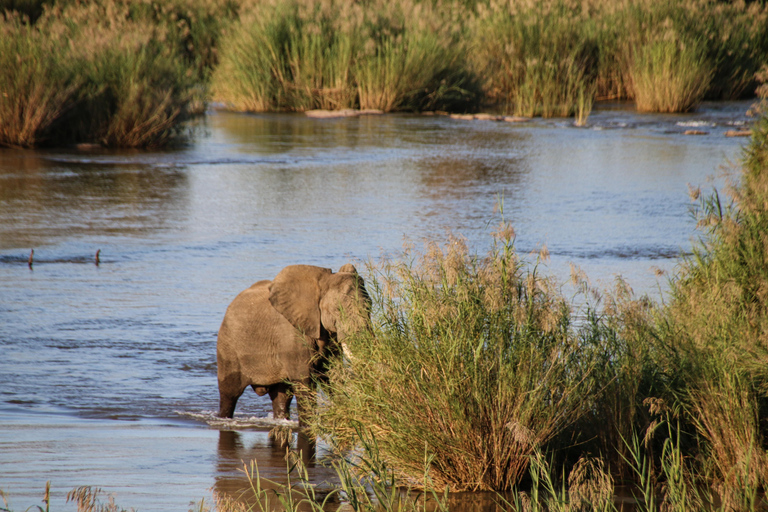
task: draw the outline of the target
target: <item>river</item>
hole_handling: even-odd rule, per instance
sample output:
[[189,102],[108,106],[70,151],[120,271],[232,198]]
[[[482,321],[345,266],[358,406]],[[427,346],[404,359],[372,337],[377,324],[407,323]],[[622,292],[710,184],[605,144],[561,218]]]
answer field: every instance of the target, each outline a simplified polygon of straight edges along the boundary
[[[728,138],[724,132],[744,126],[749,102],[706,103],[696,113],[681,115],[636,114],[628,105],[603,105],[591,114],[587,128],[575,128],[567,118],[516,123],[453,119],[443,116],[393,115],[314,120],[299,114],[250,115],[211,111],[196,129],[192,142],[184,147],[161,152],[82,149],[26,151],[0,148],[0,488],[9,495],[12,511],[39,504],[47,481],[52,481],[52,510],[75,509],[63,503],[66,492],[81,484],[100,487],[120,505],[145,510],[188,510],[191,501],[210,500],[211,489],[231,491],[243,484],[242,461],[256,459],[263,474],[279,479],[286,464],[260,424],[269,409],[269,401],[248,391],[241,399],[235,424],[219,425],[211,415],[217,406],[215,346],[217,331],[227,306],[237,293],[259,279],[271,278],[287,264],[304,263],[333,268],[353,261],[365,276],[365,261],[398,254],[405,241],[445,240],[448,232],[463,235],[474,252],[485,253],[498,217],[493,208],[503,197],[505,218],[515,226],[517,250],[531,260],[544,244],[551,254],[539,270],[566,282],[572,263],[584,270],[594,286],[609,287],[620,274],[636,292],[661,300],[682,253],[689,251],[696,234],[687,186],[723,187],[727,176],[734,176],[745,138]],[[310,474],[318,481],[331,477],[328,470],[317,466]],[[693,128],[703,135],[684,135]]]

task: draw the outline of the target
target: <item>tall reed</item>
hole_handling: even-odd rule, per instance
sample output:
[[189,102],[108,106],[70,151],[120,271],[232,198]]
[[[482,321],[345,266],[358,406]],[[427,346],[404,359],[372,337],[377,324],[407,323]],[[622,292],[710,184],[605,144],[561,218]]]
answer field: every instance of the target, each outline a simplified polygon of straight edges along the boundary
[[77,91],[83,80],[73,75],[57,60],[58,42],[35,27],[23,22],[20,15],[8,13],[0,21],[0,68],[4,69],[0,81],[0,145],[24,147],[35,146],[50,140],[55,123],[75,105]]
[[26,146],[96,142],[107,146],[142,147],[166,145],[180,135],[195,95],[195,82],[189,68],[180,60],[175,48],[164,43],[168,32],[163,27],[144,20],[134,20],[130,2],[104,0],[85,4],[73,3],[47,8],[33,26],[22,22],[17,14],[4,15],[0,43],[7,51],[0,58],[7,59],[7,71],[0,75],[0,86],[6,93],[0,102],[4,114],[0,118],[1,143],[5,145]]
[[376,17],[375,13],[366,13],[362,33],[362,52],[357,55],[354,71],[361,108],[373,108],[385,111],[404,110],[463,110],[474,107],[479,97],[479,82],[467,68],[465,36],[461,22],[457,18],[463,14],[454,4],[446,2],[439,6],[424,3],[399,1],[395,3]]
[[[237,110],[279,110],[339,109],[354,107],[380,109],[384,111],[438,108],[448,104],[474,101],[477,87],[463,66],[460,41],[440,28],[441,14],[424,4],[400,2],[388,5],[371,2],[365,5],[344,2],[332,3],[293,0],[289,2],[266,2],[254,5],[222,42],[221,64],[213,78],[214,95]],[[403,5],[409,5],[411,12],[403,12]]]
[[228,33],[222,43],[225,50],[221,56],[221,63],[213,77],[213,90],[215,96],[238,110],[262,111],[269,110],[305,110],[317,108],[340,109],[354,107],[355,91],[351,74],[352,56],[355,52],[357,41],[354,31],[346,32],[339,30],[337,24],[342,14],[339,8],[331,5],[303,4],[296,2],[264,2],[242,17],[241,22]]
[[491,101],[501,103],[508,111],[517,115],[550,117],[572,115],[581,105],[582,117],[586,98],[590,103],[593,95],[598,54],[594,24],[588,13],[570,9],[570,5],[565,1],[553,0],[539,3],[493,4],[486,10],[482,10],[472,22],[471,33],[475,39],[473,46],[475,53],[471,62],[476,63],[478,75],[486,77],[486,94]]
[[725,203],[719,193],[698,197],[697,216],[705,234],[693,255],[685,260],[680,277],[672,285],[672,299],[665,311],[664,329],[659,332],[669,345],[676,346],[681,358],[686,386],[678,391],[691,425],[696,429],[702,444],[703,466],[711,476],[711,483],[726,506],[739,508],[753,502],[759,490],[768,488],[768,454],[766,450],[768,410],[768,251],[768,118],[764,112],[753,126],[753,136],[745,154],[740,184],[733,189],[730,203]]
[[425,254],[414,254],[410,248],[397,263],[390,261],[372,269],[369,290],[373,290],[376,325],[375,340],[363,338],[349,340],[350,361],[339,362],[330,370],[330,383],[315,422],[320,436],[353,444],[356,435],[350,424],[360,423],[376,437],[382,459],[395,469],[401,482],[417,484],[423,471],[423,453],[431,454],[430,477],[438,489],[465,490],[506,490],[519,483],[526,473],[531,455],[582,415],[591,391],[582,371],[577,371],[578,338],[571,329],[568,304],[553,290],[551,282],[539,276],[535,267],[527,268],[514,253],[511,229],[502,227],[490,252],[484,257],[471,255],[462,240],[453,237],[445,246],[429,245]]
[[706,58],[705,49],[701,42],[694,40],[680,41],[673,35],[669,37],[651,41],[637,49],[630,66],[630,74],[637,110],[644,112],[686,112],[696,107],[703,99],[710,86],[713,70]]

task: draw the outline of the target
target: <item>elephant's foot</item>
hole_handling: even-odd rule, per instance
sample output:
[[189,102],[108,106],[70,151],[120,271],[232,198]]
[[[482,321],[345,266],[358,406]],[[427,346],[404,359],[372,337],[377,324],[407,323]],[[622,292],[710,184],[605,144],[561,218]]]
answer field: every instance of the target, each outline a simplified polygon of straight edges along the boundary
[[292,390],[290,385],[286,383],[280,383],[274,385],[269,388],[269,395],[272,401],[274,419],[290,419],[290,405],[293,398]]
[[303,427],[298,429],[296,448],[297,446],[297,451],[301,452],[302,456],[302,460],[307,466],[311,466],[314,461],[316,453],[316,439],[310,435],[309,430]]
[[233,397],[226,395],[220,393],[220,406],[218,416],[222,418],[233,418],[234,413],[239,396]]

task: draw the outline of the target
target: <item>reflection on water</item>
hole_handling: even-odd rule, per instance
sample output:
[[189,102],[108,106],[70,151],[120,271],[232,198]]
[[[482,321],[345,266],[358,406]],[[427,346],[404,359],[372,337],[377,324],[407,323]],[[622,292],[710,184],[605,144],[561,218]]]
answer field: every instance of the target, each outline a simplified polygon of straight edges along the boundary
[[76,237],[115,233],[126,236],[143,237],[162,229],[170,223],[178,222],[184,213],[182,205],[185,201],[186,175],[179,169],[160,169],[152,165],[128,162],[107,164],[75,157],[68,159],[41,156],[35,153],[16,151],[0,151],[0,223],[3,235],[0,239],[0,250],[22,247],[37,247]]
[[[714,104],[688,115],[641,115],[622,109],[595,111],[590,117],[591,129],[574,129],[568,120],[537,120],[523,125],[402,115],[319,120],[297,115],[211,114],[194,145],[165,152],[78,151],[74,150],[23,151],[0,149],[0,418],[24,418],[23,425],[0,430],[0,458],[4,480],[22,488],[20,500],[37,498],[47,475],[71,484],[70,473],[51,471],[43,462],[73,446],[75,455],[56,458],[58,466],[87,479],[76,483],[120,487],[117,483],[99,478],[100,456],[120,447],[123,467],[138,468],[119,503],[151,511],[159,501],[181,510],[191,500],[206,496],[211,485],[230,493],[243,482],[239,459],[257,458],[261,470],[280,478],[286,465],[263,432],[218,433],[203,423],[179,418],[178,411],[205,416],[217,408],[215,348],[217,331],[226,308],[238,292],[258,280],[271,278],[286,265],[303,262],[335,269],[352,260],[365,275],[365,260],[399,252],[404,238],[444,240],[448,230],[465,236],[471,249],[484,253],[498,218],[493,207],[503,196],[505,218],[515,226],[517,250],[525,257],[545,243],[552,258],[538,269],[566,281],[572,263],[583,268],[594,284],[608,286],[620,273],[637,292],[659,296],[666,285],[654,275],[654,267],[673,273],[679,252],[689,250],[695,224],[688,214],[687,184],[702,185],[727,162],[736,160],[744,140],[725,138],[724,131],[744,121],[748,103]],[[183,451],[183,464],[201,463],[194,471],[200,480],[170,470],[161,487],[150,476]],[[269,401],[249,393],[242,398],[238,408],[245,416],[267,416]],[[187,437],[143,429],[144,421],[184,422],[173,427]],[[709,135],[686,138],[679,123],[704,122]],[[94,419],[98,425],[55,428],[61,418]],[[36,264],[30,270],[26,259],[34,247]],[[312,474],[325,480],[325,470],[315,466]],[[34,489],[21,484],[33,475]],[[102,264],[92,264],[98,249]],[[197,482],[194,491],[181,480]]]
[[[254,476],[258,475],[262,489],[268,489],[270,504],[278,503],[274,492],[283,490],[291,484],[297,484],[299,475],[296,470],[292,471],[290,481],[288,475],[288,470],[295,462],[282,445],[278,443],[265,431],[249,431],[241,432],[224,430],[219,432],[215,481],[213,489],[218,495],[249,504],[255,503]],[[333,488],[338,487],[338,478],[329,464],[317,463],[314,458],[304,457],[304,466],[317,494],[321,499]],[[295,434],[290,451],[305,450],[306,446],[298,446]],[[300,509],[309,512],[312,508],[303,503]]]

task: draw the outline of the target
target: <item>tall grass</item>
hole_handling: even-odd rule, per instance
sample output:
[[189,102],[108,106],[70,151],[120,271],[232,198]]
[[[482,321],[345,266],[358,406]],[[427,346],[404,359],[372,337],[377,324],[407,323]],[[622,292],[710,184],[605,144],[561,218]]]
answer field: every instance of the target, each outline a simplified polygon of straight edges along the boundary
[[572,10],[566,2],[550,1],[530,4],[493,4],[487,11],[483,11],[474,19],[471,30],[474,40],[473,48],[476,54],[472,60],[476,65],[478,74],[486,78],[486,93],[492,102],[501,103],[506,110],[516,115],[552,117],[573,115],[580,103],[584,106],[584,97],[594,95],[593,86],[596,74],[597,49],[595,28],[588,13]]
[[[351,1],[291,0],[287,2],[244,0],[213,1],[100,0],[84,3],[67,0],[0,1],[3,14],[2,30],[3,66],[11,71],[0,76],[0,88],[4,91],[0,129],[3,145],[26,146],[90,141],[115,146],[158,146],[176,140],[188,114],[203,112],[211,84],[214,99],[240,111],[364,108],[413,111],[429,110],[476,111],[482,106],[528,116],[576,116],[576,125],[584,125],[596,98],[633,99],[642,111],[682,111],[692,109],[704,98],[732,98],[751,94],[756,84],[754,75],[768,54],[768,6],[760,2],[673,1],[629,0],[555,0],[512,2],[445,0]],[[90,122],[88,104],[100,107],[99,119],[116,117],[112,127]],[[132,82],[125,87],[105,79],[111,76]]]
[[685,261],[680,278],[673,283],[672,300],[666,312],[665,338],[676,345],[687,368],[687,383],[681,394],[691,423],[696,430],[703,447],[703,466],[709,473],[724,502],[729,506],[738,507],[753,500],[759,490],[768,488],[768,429],[766,422],[768,407],[768,254],[768,119],[764,112],[753,127],[753,137],[745,153],[741,183],[733,189],[728,203],[717,193],[699,198],[697,215],[706,234],[694,254]]
[[74,106],[77,91],[82,81],[66,72],[59,64],[56,57],[57,41],[48,37],[38,29],[23,22],[21,16],[9,13],[0,27],[0,66],[3,70],[0,98],[0,145],[27,147],[40,144],[49,138],[55,122]]
[[712,68],[706,58],[705,49],[700,41],[678,41],[674,36],[669,39],[661,39],[650,42],[637,49],[630,66],[630,74],[637,110],[645,112],[688,112],[701,102],[709,88],[713,72]]
[[364,55],[356,62],[354,70],[358,90],[359,106],[363,109],[379,109],[386,112],[405,109],[409,110],[464,109],[472,104],[476,84],[470,74],[460,68],[462,56],[457,46],[445,44],[439,34],[429,30],[409,30],[401,34],[384,38],[370,54]]
[[[222,43],[221,64],[213,78],[214,95],[235,109],[256,111],[279,110],[339,109],[354,107],[380,109],[384,111],[437,108],[453,102],[472,101],[474,85],[467,72],[461,69],[459,41],[438,31],[440,16],[425,6],[411,7],[413,12],[403,13],[401,5],[340,3],[328,3],[295,0],[287,2],[266,2],[252,5]],[[423,26],[424,19],[429,20],[430,27]]]
[[354,86],[351,80],[352,56],[356,42],[355,35],[336,30],[335,24],[341,15],[341,11],[328,6],[324,11],[322,4],[308,5],[309,12],[303,12],[298,2],[264,2],[243,16],[240,23],[227,34],[222,43],[225,50],[221,57],[221,63],[213,77],[213,90],[216,97],[238,110],[260,111],[271,110],[306,110],[316,108],[350,108],[354,101]]
[[374,276],[371,281],[378,326],[374,339],[349,340],[350,360],[333,366],[323,404],[315,421],[320,435],[342,444],[355,438],[351,424],[360,423],[376,436],[382,459],[398,471],[401,481],[417,483],[423,467],[423,452],[431,454],[430,476],[437,487],[455,490],[506,490],[519,483],[527,471],[530,456],[581,416],[591,392],[585,371],[576,361],[579,339],[571,326],[568,305],[551,289],[552,283],[521,263],[513,249],[511,231],[503,227],[486,257],[471,255],[462,241],[454,238],[443,247],[431,244],[423,256],[407,251],[399,262],[388,262],[372,270]]
[[182,134],[183,123],[189,116],[196,92],[194,74],[172,46],[165,43],[169,31],[147,20],[135,19],[130,2],[105,0],[86,4],[73,3],[47,7],[34,24],[26,23],[18,14],[6,13],[1,21],[0,44],[5,67],[0,79],[3,95],[0,102],[0,144],[25,147],[90,142],[119,147],[148,147],[166,145]]
[[[311,0],[293,0],[278,8],[271,2],[244,2],[243,15],[222,44],[222,66],[214,79],[218,99],[245,110],[302,110],[322,105],[322,100],[305,101],[293,94],[294,90],[340,91],[353,96],[346,102],[335,101],[330,104],[389,110],[447,109],[458,111],[478,108],[479,103],[525,116],[577,116],[577,124],[584,124],[595,98],[635,99],[642,111],[687,111],[708,97],[734,98],[754,91],[754,74],[768,53],[768,7],[759,3],[723,3],[707,0],[689,2],[638,0],[548,0],[537,2],[463,2],[452,0],[429,2],[413,0],[322,3]],[[279,29],[285,22],[308,40],[298,45]],[[326,62],[343,71],[338,80],[327,74]],[[329,26],[335,35],[351,45],[339,45],[327,32]],[[310,69],[313,80],[292,78]],[[315,51],[296,51],[311,40]]]

